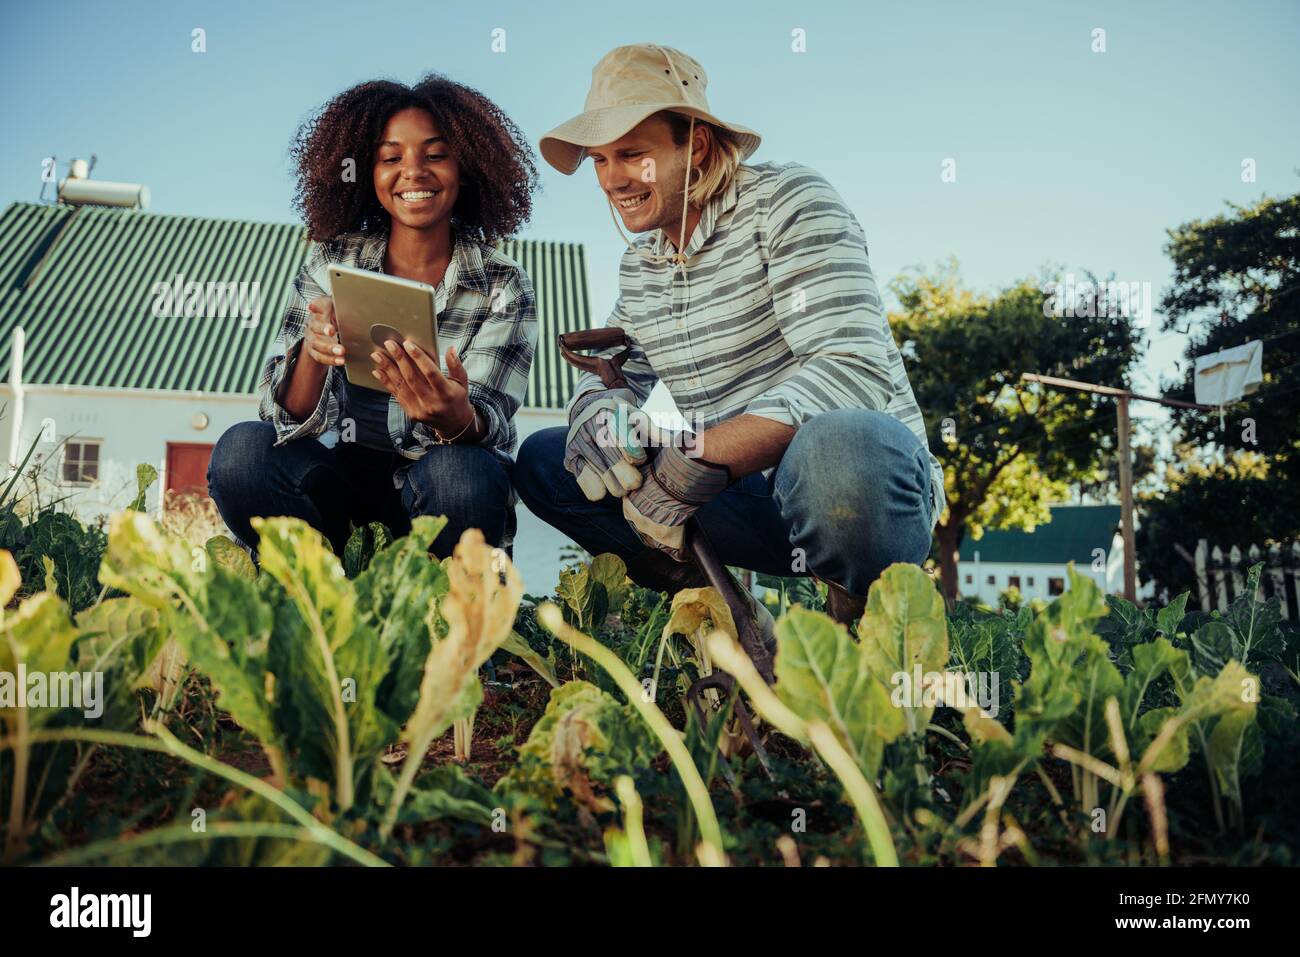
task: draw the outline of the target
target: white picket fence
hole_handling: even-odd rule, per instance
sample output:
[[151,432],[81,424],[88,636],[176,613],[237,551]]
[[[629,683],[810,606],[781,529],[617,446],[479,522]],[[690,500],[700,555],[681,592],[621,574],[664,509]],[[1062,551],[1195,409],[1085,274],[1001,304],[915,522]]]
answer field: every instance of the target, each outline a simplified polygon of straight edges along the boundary
[[1248,569],[1257,563],[1264,562],[1257,598],[1264,600],[1276,596],[1280,599],[1283,615],[1292,620],[1300,620],[1300,542],[1283,545],[1274,544],[1263,550],[1253,544],[1244,552],[1236,545],[1225,553],[1219,546],[1210,547],[1205,539],[1200,539],[1194,557],[1201,610],[1208,612],[1213,609],[1226,610],[1231,602],[1245,591]]

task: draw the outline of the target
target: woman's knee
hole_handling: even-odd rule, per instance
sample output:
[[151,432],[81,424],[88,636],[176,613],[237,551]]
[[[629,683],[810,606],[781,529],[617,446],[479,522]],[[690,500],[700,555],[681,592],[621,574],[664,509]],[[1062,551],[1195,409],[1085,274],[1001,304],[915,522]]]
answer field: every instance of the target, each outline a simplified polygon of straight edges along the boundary
[[275,428],[270,422],[260,421],[236,422],[220,436],[212,451],[206,476],[210,493],[215,497],[243,486],[265,480],[266,476],[265,466],[276,437]]
[[413,515],[430,514],[446,514],[455,524],[475,524],[474,519],[484,516],[494,517],[503,512],[509,501],[511,482],[503,464],[489,451],[479,446],[452,446],[434,446],[411,466],[406,479],[408,511]]

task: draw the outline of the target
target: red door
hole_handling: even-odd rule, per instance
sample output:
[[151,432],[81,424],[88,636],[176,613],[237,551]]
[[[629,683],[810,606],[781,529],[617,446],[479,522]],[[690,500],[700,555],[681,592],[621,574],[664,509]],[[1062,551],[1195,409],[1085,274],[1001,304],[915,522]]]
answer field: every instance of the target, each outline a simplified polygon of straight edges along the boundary
[[166,491],[178,494],[196,494],[206,497],[208,493],[206,473],[213,448],[213,444],[189,443],[167,443],[166,470]]

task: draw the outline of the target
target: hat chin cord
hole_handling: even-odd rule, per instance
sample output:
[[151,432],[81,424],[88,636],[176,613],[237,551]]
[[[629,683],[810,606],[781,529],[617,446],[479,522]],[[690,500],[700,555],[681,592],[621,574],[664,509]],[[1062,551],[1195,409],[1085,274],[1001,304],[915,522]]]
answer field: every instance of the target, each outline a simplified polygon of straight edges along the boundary
[[607,192],[607,201],[615,227],[630,252],[635,252],[649,262],[673,262],[685,275],[687,258],[684,252],[689,196],[693,170],[691,163],[693,152],[693,134],[695,117],[691,115],[688,134],[687,171],[683,188],[681,221],[676,252],[671,256],[659,256],[637,247],[634,243],[623,231],[612,200]]

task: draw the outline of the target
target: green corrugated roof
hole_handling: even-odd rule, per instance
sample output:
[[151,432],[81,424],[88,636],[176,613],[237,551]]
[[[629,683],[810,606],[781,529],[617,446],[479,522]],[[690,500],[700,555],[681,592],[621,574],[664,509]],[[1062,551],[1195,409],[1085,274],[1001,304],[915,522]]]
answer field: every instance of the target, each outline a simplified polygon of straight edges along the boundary
[[[260,368],[276,337],[293,279],[310,249],[303,226],[171,215],[102,207],[13,203],[0,216],[0,377],[8,378],[13,328],[22,326],[26,333],[23,380],[32,383],[249,394],[256,391]],[[529,272],[537,294],[540,334],[527,405],[563,407],[575,377],[561,361],[554,343],[556,332],[589,327],[584,250],[579,244],[512,240],[503,249]],[[178,274],[189,280],[258,282],[263,298],[260,324],[244,330],[237,319],[156,318],[152,313],[154,283],[171,281]]]
[[558,333],[589,328],[591,323],[584,249],[581,244],[525,240],[513,240],[502,243],[502,251],[522,266],[533,282],[536,300],[539,331],[538,345],[530,374],[530,383],[526,405],[549,408],[563,408],[571,394],[578,372],[562,359],[556,343]]
[[[8,378],[12,330],[20,324],[26,331],[23,377],[26,382],[107,387],[249,393],[256,389],[259,368],[275,336],[293,278],[308,249],[301,226],[154,214],[137,210],[15,203],[0,218],[0,368]],[[152,313],[154,283],[172,281],[176,274],[198,281],[258,281],[264,300],[259,326],[241,330],[238,320],[156,318]]]
[[1092,562],[1094,549],[1099,548],[1109,551],[1116,530],[1121,520],[1121,508],[1117,505],[1057,506],[1051,508],[1051,520],[1048,524],[1037,526],[1033,532],[990,530],[976,541],[967,534],[959,550],[960,561],[974,561],[974,552],[979,551],[981,562],[1040,563]]

